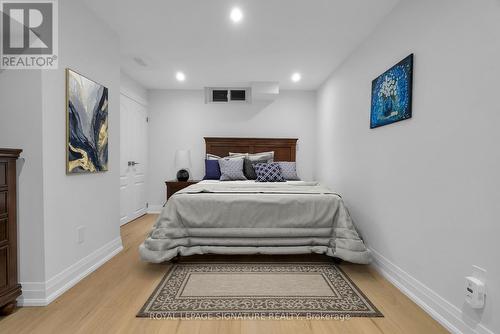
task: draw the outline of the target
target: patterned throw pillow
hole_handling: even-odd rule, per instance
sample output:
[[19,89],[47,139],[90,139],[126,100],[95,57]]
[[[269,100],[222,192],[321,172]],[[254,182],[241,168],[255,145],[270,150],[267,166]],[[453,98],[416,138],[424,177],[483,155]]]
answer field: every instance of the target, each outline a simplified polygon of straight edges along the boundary
[[259,163],[254,165],[254,167],[257,175],[256,182],[285,182],[285,179],[283,177],[278,163]]
[[244,161],[244,174],[248,180],[255,180],[257,176],[254,168],[253,165],[259,163],[265,163],[269,162],[265,159],[259,160],[252,160],[248,158],[245,158]]
[[281,172],[283,176],[286,180],[300,180],[297,174],[296,167],[296,163],[294,162],[278,162]]
[[243,172],[243,168],[244,158],[223,158],[219,160],[219,165],[221,173],[220,179],[221,181],[240,180],[247,180]]

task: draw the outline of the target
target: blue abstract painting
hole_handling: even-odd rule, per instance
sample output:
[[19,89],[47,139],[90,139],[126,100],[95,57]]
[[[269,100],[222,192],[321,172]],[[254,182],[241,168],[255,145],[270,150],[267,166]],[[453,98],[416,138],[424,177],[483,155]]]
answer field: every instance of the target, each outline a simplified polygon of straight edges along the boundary
[[108,170],[108,89],[100,84],[93,81],[67,68],[67,174],[80,173],[94,173]]
[[412,117],[412,94],[413,60],[413,53],[372,81],[372,90],[371,109],[370,128],[374,128],[410,118]]

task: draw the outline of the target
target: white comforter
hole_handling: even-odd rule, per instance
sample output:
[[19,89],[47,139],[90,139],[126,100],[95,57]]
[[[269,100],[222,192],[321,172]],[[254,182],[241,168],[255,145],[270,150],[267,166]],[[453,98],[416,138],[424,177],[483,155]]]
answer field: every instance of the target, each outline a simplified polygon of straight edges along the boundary
[[187,255],[211,253],[222,254],[283,254],[320,253],[357,263],[369,263],[370,255],[363,242],[359,237],[341,197],[320,184],[312,182],[260,183],[250,181],[216,182],[202,182],[179,191],[170,198],[148,237],[140,247],[140,253],[143,260],[157,263],[169,260],[177,255]]

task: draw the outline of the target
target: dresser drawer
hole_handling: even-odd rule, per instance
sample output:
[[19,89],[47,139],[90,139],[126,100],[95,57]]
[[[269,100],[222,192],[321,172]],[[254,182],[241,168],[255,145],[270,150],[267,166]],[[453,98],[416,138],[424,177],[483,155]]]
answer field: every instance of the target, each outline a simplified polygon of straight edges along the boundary
[[7,184],[7,163],[5,162],[0,162],[0,187],[2,186],[6,186]]
[[9,250],[8,246],[3,246],[5,247],[0,247],[0,290],[6,288],[8,285],[8,276],[9,254]]
[[6,214],[7,212],[7,198],[8,192],[6,191],[1,191],[0,194],[0,216]]
[[0,218],[0,244],[6,241],[8,241],[8,219],[6,218]]
[[17,197],[16,190],[17,175],[16,170],[16,162],[22,150],[0,148],[0,315],[6,315],[12,312],[15,308],[16,300],[22,293],[21,286],[18,282],[17,240],[16,212],[17,206],[16,201]]

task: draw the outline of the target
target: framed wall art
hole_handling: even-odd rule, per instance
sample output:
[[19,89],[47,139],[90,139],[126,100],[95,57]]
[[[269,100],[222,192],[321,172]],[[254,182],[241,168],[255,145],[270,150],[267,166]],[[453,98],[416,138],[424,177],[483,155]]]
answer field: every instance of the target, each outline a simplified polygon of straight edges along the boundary
[[102,85],[70,69],[66,69],[66,97],[67,119],[67,144],[66,142],[67,170],[67,174],[82,173],[92,173],[106,171],[108,170],[108,89]]
[[370,128],[375,128],[403,120],[408,119],[412,117],[412,96],[413,74],[413,61],[414,55],[411,54],[378,77],[372,81],[371,113],[370,122]]

